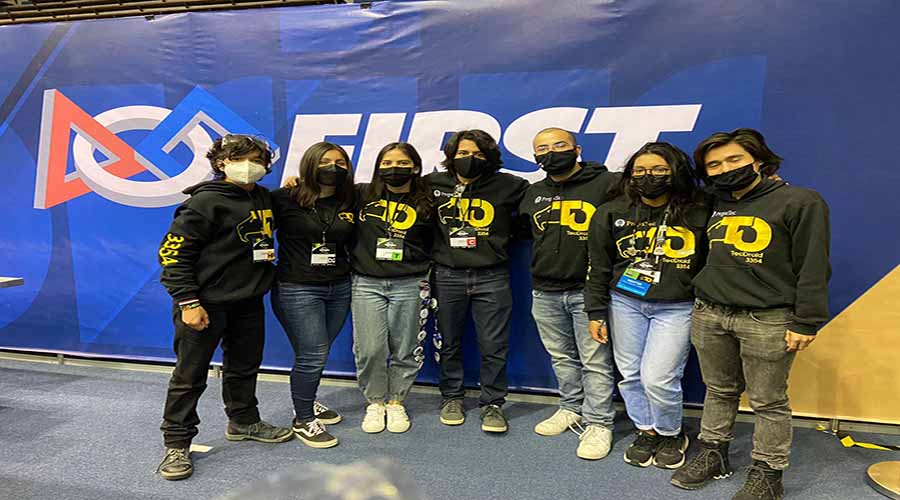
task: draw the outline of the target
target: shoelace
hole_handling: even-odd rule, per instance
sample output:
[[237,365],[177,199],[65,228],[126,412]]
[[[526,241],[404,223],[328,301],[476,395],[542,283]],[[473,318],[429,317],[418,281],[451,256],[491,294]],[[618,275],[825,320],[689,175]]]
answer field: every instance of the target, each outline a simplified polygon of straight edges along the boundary
[[168,450],[165,456],[161,462],[156,469],[155,473],[159,473],[163,466],[171,462],[178,461],[187,461],[186,450],[173,448]]
[[370,416],[374,418],[382,416],[382,411],[386,411],[386,407],[382,407],[375,405],[369,405],[366,410],[367,416]]
[[489,417],[503,418],[502,414],[497,406],[493,405],[489,405],[484,408],[483,413],[483,418],[491,418]]
[[407,415],[403,406],[397,405],[386,405],[386,412],[394,415],[394,417],[398,417],[407,418]]
[[314,420],[306,424],[307,429],[308,433],[312,436],[316,436],[321,434],[326,431],[324,426],[319,420]]
[[691,472],[698,472],[710,469],[711,461],[717,459],[719,471],[725,471],[724,459],[718,450],[712,449],[704,448],[697,457],[688,464],[685,468],[686,471]]
[[744,489],[758,498],[767,498],[762,495],[768,494],[771,499],[777,497],[771,484],[768,480],[765,469],[755,465],[748,466],[748,479]]
[[314,405],[314,414],[318,415],[326,412],[329,411],[329,408],[322,404],[317,401],[315,401],[313,407]]
[[683,439],[679,436],[662,436],[662,437],[659,443],[658,451],[667,450],[674,450],[679,449]]
[[638,432],[638,436],[634,443],[635,446],[639,447],[650,446],[654,446],[658,444],[658,442],[653,435],[643,432]]
[[583,425],[577,421],[569,424],[568,428],[580,438],[589,431]]

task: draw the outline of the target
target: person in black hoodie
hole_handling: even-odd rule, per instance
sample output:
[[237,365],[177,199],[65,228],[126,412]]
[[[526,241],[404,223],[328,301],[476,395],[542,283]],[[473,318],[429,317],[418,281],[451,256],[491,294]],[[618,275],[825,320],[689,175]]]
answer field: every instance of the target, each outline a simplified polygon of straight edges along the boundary
[[684,152],[668,143],[653,142],[645,145],[632,155],[624,167],[619,197],[599,208],[591,223],[589,242],[591,268],[586,288],[586,308],[590,317],[592,334],[602,341],[607,337],[609,321],[615,361],[622,376],[618,386],[629,416],[637,430],[637,437],[624,452],[624,460],[631,465],[646,467],[652,463],[658,467],[674,469],[684,464],[688,439],[682,431],[683,407],[682,379],[690,348],[690,325],[693,296],[691,281],[703,264],[705,256],[705,231],[708,209],[698,189],[689,157]]
[[441,162],[447,171],[431,173],[426,177],[436,199],[434,250],[433,292],[438,302],[436,342],[440,347],[440,388],[442,395],[441,422],[447,425],[460,425],[465,421],[462,346],[470,306],[475,324],[481,359],[480,379],[481,391],[480,400],[482,428],[485,432],[505,432],[509,426],[501,409],[508,391],[507,366],[512,301],[507,264],[509,242],[515,229],[516,211],[528,184],[525,179],[498,171],[502,164],[500,149],[492,137],[482,130],[466,130],[455,133],[444,146],[445,159]]
[[577,162],[582,150],[571,132],[557,128],[549,128],[538,132],[533,141],[535,160],[548,176],[529,186],[519,207],[520,216],[533,238],[532,277],[532,313],[542,342],[550,356],[560,391],[559,407],[553,415],[537,424],[534,429],[537,434],[547,436],[560,435],[570,428],[582,428],[576,455],[585,459],[600,459],[608,454],[612,441],[612,431],[615,414],[611,399],[615,383],[611,350],[608,344],[595,342],[590,336],[587,315],[584,309],[584,289],[588,263],[587,241],[589,224],[598,207],[610,198],[610,192],[618,182],[619,175],[608,172],[605,166],[591,162]]
[[709,253],[706,265],[693,281],[696,297],[692,318],[692,342],[698,353],[703,379],[707,387],[700,432],[701,452],[670,480],[677,487],[696,490],[712,480],[732,475],[727,452],[742,391],[747,390],[751,407],[757,415],[751,455],[753,461],[743,488],[734,496],[735,500],[783,498],[782,472],[788,465],[792,434],[791,411],[787,394],[787,379],[796,353],[807,348],[829,316],[827,287],[830,276],[829,252],[830,236],[828,208],[821,196],[812,190],[792,186],[759,174],[782,160],[768,148],[761,134],[751,129],[739,129],[729,133],[719,132],[700,143],[694,154],[698,173],[716,197],[708,227]]
[[261,420],[255,395],[257,375],[262,360],[265,328],[264,296],[269,290],[274,272],[273,216],[270,192],[256,184],[269,170],[273,153],[264,141],[250,136],[228,135],[215,141],[207,155],[217,178],[184,190],[190,197],[176,210],[173,222],[157,252],[162,269],[161,282],[173,298],[174,346],[177,362],[169,383],[162,427],[166,453],[157,470],[164,479],[175,480],[188,478],[194,472],[189,450],[191,441],[198,432],[197,404],[205,388],[210,363],[216,348],[221,343],[223,354],[223,397],[229,421],[225,437],[230,440],[252,440],[269,443],[283,442],[293,438],[290,429],[275,427]]
[[338,439],[328,432],[325,425],[339,423],[343,417],[315,400],[331,346],[346,321],[350,305],[350,263],[348,249],[352,241],[355,218],[353,213],[355,200],[352,165],[348,154],[342,147],[328,142],[318,142],[305,151],[299,166],[299,176],[291,187],[277,189],[272,194],[277,222],[278,260],[276,282],[273,288],[272,301],[273,309],[291,344],[295,357],[290,379],[294,413],[293,432],[305,445],[316,448],[329,448],[338,445]]
[[430,302],[429,270],[433,234],[432,223],[434,199],[430,189],[421,175],[422,161],[414,147],[407,143],[394,142],[387,145],[378,153],[371,183],[358,185],[358,204],[355,242],[351,250],[351,265],[353,269],[351,306],[353,323],[354,351],[359,385],[368,403],[361,429],[368,433],[377,433],[386,429],[393,433],[407,432],[411,425],[403,403],[424,361],[425,318]]

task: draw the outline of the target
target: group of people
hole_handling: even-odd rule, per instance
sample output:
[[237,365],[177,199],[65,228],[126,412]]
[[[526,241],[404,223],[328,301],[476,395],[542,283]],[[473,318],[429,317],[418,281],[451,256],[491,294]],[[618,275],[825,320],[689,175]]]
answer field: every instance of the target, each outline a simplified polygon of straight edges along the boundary
[[[411,423],[403,403],[424,361],[427,319],[434,313],[433,342],[440,356],[441,423],[452,426],[465,423],[462,344],[471,314],[480,355],[480,420],[484,432],[506,432],[507,360],[513,302],[507,261],[512,238],[532,239],[532,314],[559,383],[559,408],[533,428],[538,435],[580,434],[576,456],[591,460],[605,458],[612,446],[614,369],[622,374],[618,387],[637,434],[623,456],[628,464],[676,469],[671,483],[692,490],[733,473],[727,453],[740,397],[745,389],[757,418],[749,477],[735,499],[782,498],[781,471],[787,467],[792,432],[786,382],[795,353],[807,347],[828,317],[829,233],[827,204],[816,192],[787,184],[776,174],[781,162],[757,130],[744,129],[714,134],[699,144],[692,157],[667,142],[648,143],[631,156],[620,174],[587,160],[571,131],[548,127],[533,139],[534,159],[547,176],[534,184],[502,171],[501,151],[494,138],[482,130],[457,131],[445,144],[441,170],[424,175],[421,158],[412,145],[396,141],[380,150],[370,183],[355,183],[350,157],[341,146],[322,141],[305,151],[295,178],[272,193],[257,184],[271,169],[272,151],[264,140],[240,134],[217,139],[208,154],[216,179],[191,187],[159,249],[161,280],[173,298],[176,365],[170,381],[162,426],[166,452],[158,471],[166,479],[184,479],[194,472],[189,450],[200,420],[196,410],[214,351],[221,344],[223,355],[223,397],[228,420],[226,439],[277,443],[296,438],[312,448],[329,448],[339,443],[326,427],[343,417],[315,399],[332,342],[352,309],[353,347],[359,386],[368,403],[361,427],[367,433],[408,431]],[[270,290],[273,309],[296,355],[290,381],[295,417],[289,429],[260,420],[255,391],[265,332],[263,296]],[[686,461],[689,439],[682,429],[682,379],[691,344],[697,350],[706,391],[697,456]]]

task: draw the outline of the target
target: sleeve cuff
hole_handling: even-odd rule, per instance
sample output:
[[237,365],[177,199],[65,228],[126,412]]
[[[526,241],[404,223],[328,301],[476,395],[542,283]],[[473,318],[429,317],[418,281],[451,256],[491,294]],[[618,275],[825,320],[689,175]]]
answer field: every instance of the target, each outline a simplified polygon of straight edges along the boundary
[[589,321],[607,321],[607,311],[593,311],[588,313]]
[[788,325],[788,329],[793,332],[804,335],[815,336],[817,333],[817,328],[812,325],[794,322],[793,322]]

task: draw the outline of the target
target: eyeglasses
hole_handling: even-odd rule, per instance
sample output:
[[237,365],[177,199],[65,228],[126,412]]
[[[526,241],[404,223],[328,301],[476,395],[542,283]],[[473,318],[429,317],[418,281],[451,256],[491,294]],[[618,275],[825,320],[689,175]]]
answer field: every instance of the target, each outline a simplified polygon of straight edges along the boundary
[[552,151],[557,152],[570,150],[572,147],[572,145],[564,141],[560,141],[551,145],[540,145],[534,148],[535,154],[543,154]]
[[671,174],[671,169],[666,166],[656,166],[649,169],[638,167],[634,168],[632,172],[632,177],[641,177],[645,175],[649,172],[652,176],[665,176]]

